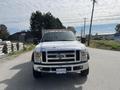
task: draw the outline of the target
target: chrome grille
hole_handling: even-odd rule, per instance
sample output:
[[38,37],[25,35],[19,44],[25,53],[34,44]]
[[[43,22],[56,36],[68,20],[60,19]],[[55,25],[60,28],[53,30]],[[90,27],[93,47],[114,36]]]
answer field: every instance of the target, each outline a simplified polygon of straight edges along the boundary
[[[67,63],[72,62],[78,61],[79,63],[80,59],[80,50],[71,50],[67,51],[46,51],[42,52],[42,62],[45,63],[55,63],[59,62],[63,63],[66,62],[64,63],[69,62]],[[62,57],[61,57],[58,55],[62,55]]]
[[76,51],[48,51],[46,55],[48,55],[46,57],[46,61],[49,62],[74,62],[76,59]]

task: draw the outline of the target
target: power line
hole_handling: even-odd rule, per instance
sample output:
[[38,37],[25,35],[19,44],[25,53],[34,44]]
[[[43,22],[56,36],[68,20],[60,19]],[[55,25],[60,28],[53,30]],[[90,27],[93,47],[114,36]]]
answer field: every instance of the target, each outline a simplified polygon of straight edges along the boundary
[[[93,17],[97,19],[98,18],[119,18],[120,16],[120,15],[111,15],[107,16],[101,16]],[[63,20],[77,20],[82,18],[73,18],[61,17]]]
[[[102,21],[100,22],[105,21],[120,21],[120,19],[116,18],[102,18],[100,19],[93,19],[94,23],[96,21],[97,22]],[[82,20],[79,20],[75,21],[63,21],[63,23],[82,23],[84,21]],[[89,22],[89,20],[86,20],[86,22]],[[120,18],[120,17],[119,16],[119,18]]]
[[[120,17],[118,17],[116,18],[116,17],[113,18],[113,17],[108,17],[108,18],[94,18],[94,21],[101,21],[101,20],[119,20]],[[67,20],[65,21],[65,20],[61,20],[65,22],[83,22],[84,21],[83,19],[69,19],[68,21]],[[86,21],[89,22],[89,20]],[[71,20],[71,21],[70,20]],[[73,21],[72,21],[73,20]]]
[[[110,15],[108,16],[104,16],[94,17],[93,21],[96,22],[109,21],[120,21],[120,19],[117,18],[120,18],[120,15]],[[80,23],[84,22],[84,20],[80,18],[63,18],[63,20],[60,20],[64,23]],[[4,20],[0,19],[1,21],[1,23],[15,23],[28,22],[29,20],[30,19],[26,20],[28,19],[23,19],[22,22],[20,18],[20,20],[16,19],[18,20]],[[87,23],[91,21],[89,19],[88,18],[86,21]],[[103,18],[102,19],[102,17],[103,17]]]

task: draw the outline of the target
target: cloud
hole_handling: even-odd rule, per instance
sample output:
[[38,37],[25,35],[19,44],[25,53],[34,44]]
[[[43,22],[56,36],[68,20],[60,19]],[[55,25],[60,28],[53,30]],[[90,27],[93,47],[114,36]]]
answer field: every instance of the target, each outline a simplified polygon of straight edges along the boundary
[[[54,16],[59,17],[63,24],[68,25],[73,25],[77,26],[83,23],[83,18],[85,18],[86,17],[89,24],[90,19],[92,3],[91,0],[1,0],[0,3],[0,23],[9,24],[9,27],[14,27],[13,25],[19,24],[17,25],[22,27],[19,27],[19,29],[25,29],[29,27],[28,25],[31,13],[37,10],[39,10],[43,12],[47,12],[50,11]],[[120,20],[116,20],[119,18],[120,12],[119,13],[120,0],[97,0],[97,2],[95,6],[94,21],[94,23],[118,23],[119,21]],[[26,25],[21,26],[22,23]],[[110,18],[112,19],[107,19]]]

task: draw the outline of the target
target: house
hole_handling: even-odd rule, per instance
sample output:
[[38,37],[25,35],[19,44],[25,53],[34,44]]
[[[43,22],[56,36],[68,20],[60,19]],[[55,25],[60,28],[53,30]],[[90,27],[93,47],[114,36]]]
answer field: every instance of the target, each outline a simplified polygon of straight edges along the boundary
[[14,41],[27,42],[33,42],[33,37],[30,31],[20,31],[22,32],[18,32],[13,34],[9,36],[9,40]]
[[115,41],[119,41],[120,43],[120,33],[116,33],[115,35],[114,33],[114,39]]

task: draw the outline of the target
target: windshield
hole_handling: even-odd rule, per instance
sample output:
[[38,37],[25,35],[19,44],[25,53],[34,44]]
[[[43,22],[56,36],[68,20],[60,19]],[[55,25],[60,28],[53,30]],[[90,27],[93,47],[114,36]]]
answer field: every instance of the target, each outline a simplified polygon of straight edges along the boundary
[[47,33],[43,36],[42,41],[43,42],[56,41],[75,41],[76,40],[74,34],[71,32],[51,32]]

